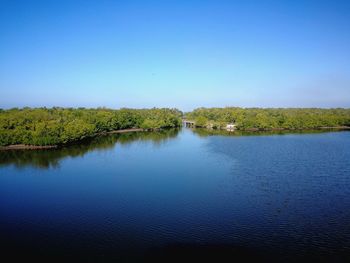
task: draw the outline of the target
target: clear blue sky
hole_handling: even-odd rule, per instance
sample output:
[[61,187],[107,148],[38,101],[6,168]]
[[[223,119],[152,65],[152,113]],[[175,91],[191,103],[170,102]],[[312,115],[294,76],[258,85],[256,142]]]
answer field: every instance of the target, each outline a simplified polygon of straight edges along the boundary
[[54,106],[93,107],[104,106],[113,108],[126,107],[177,107],[185,111],[200,106],[287,107],[350,107],[350,1],[320,0],[267,1],[262,0],[252,1],[203,1],[99,1],[28,1],[0,0],[0,108],[31,106]]

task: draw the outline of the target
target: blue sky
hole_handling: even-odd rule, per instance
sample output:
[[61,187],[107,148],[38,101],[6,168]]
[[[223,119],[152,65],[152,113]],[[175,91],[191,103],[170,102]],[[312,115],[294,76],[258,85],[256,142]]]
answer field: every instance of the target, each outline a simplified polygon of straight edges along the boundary
[[0,108],[32,106],[112,107],[176,107],[185,111],[202,106],[283,107],[350,107],[350,1],[297,1],[248,1],[150,1],[28,1],[0,0]]

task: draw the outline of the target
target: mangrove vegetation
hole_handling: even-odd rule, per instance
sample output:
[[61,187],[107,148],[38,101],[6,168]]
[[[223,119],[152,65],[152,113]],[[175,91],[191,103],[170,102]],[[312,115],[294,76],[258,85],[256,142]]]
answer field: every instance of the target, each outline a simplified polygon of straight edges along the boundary
[[48,145],[60,145],[69,143],[93,136],[97,134],[118,130],[138,128],[146,130],[152,130],[166,128],[173,128],[181,126],[181,120],[182,112],[176,109],[157,108],[149,109],[126,109],[115,110],[103,108],[94,109],[76,108],[56,108],[26,108],[18,109],[0,110],[0,146],[13,145],[19,144],[45,146]]
[[315,129],[323,127],[339,127],[350,126],[350,109],[337,108],[333,109],[309,108],[249,108],[228,107],[224,108],[199,108],[186,114],[186,119],[193,120],[196,127],[208,127],[216,129],[226,128],[226,124],[235,124],[236,128],[240,130],[262,130],[285,129],[293,130],[294,129]]
[[240,108],[236,107],[216,108],[199,108],[185,114],[176,109],[163,108],[141,109],[131,109],[125,108],[117,110],[102,108],[93,109],[79,108],[65,108],[56,107],[52,108],[15,108],[7,110],[0,110],[0,146],[17,145],[29,145],[41,147],[66,144],[92,137],[98,134],[128,129],[151,130],[157,130],[167,128],[181,127],[181,118],[194,121],[196,127],[202,127],[216,129],[225,129],[229,123],[234,125],[236,129],[243,131],[256,130],[291,130],[314,129],[325,127],[350,127],[350,109],[337,108],[333,109],[307,108]]

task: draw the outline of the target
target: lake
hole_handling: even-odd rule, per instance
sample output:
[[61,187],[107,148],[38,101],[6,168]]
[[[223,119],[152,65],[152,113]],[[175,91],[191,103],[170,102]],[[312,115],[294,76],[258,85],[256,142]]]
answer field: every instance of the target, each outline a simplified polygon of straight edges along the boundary
[[0,151],[0,234],[2,256],[9,255],[14,259],[31,258],[81,262],[102,262],[139,261],[144,259],[181,260],[185,258],[221,260],[228,257],[232,259],[258,259],[291,261],[304,259],[331,262],[345,262],[350,260],[350,131],[295,133],[241,133],[211,132],[204,130],[181,129],[158,132],[139,132],[104,136],[62,148],[48,150]]

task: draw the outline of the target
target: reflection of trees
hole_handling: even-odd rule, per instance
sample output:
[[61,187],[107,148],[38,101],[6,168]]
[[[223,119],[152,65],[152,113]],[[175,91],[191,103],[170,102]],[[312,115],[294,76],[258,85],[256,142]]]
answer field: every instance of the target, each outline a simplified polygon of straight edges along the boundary
[[82,156],[91,151],[109,149],[113,148],[116,143],[124,145],[138,141],[151,142],[157,145],[177,136],[179,131],[178,129],[170,129],[151,132],[135,132],[116,134],[112,134],[104,136],[100,136],[75,144],[55,149],[35,150],[16,150],[0,151],[0,166],[4,166],[12,164],[19,168],[27,166],[33,166],[33,167],[46,169],[52,167],[58,167],[61,159],[68,157],[75,157]]
[[[263,131],[239,131],[237,130],[233,132],[231,131],[221,130],[215,129],[195,128],[196,129],[192,129],[193,133],[199,136],[200,137],[204,137],[216,135],[227,136],[247,136],[276,135],[297,134],[314,134],[328,132],[331,130],[324,129],[326,130],[285,130]],[[337,130],[333,130],[331,131],[336,131]]]
[[118,137],[118,142],[121,144],[126,144],[137,141],[150,141],[155,144],[158,145],[165,142],[169,139],[174,138],[178,135],[179,129],[164,129],[166,130],[162,130],[151,132],[135,132],[122,134],[123,136]]

